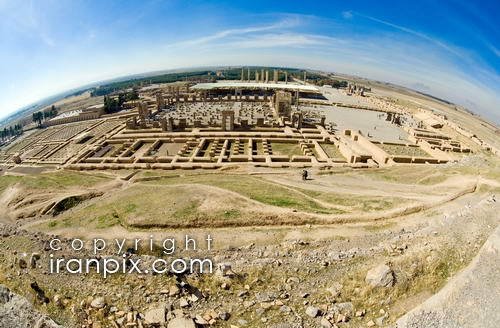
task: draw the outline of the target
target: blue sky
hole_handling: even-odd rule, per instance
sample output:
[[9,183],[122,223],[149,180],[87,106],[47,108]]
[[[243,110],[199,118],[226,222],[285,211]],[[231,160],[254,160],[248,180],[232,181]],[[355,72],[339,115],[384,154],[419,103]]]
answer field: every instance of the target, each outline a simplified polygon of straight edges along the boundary
[[134,73],[183,67],[214,65],[258,65],[291,66],[327,70],[357,75],[407,86],[459,103],[493,121],[500,123],[500,1],[227,1],[158,1],[0,0],[0,117],[41,98],[88,83]]

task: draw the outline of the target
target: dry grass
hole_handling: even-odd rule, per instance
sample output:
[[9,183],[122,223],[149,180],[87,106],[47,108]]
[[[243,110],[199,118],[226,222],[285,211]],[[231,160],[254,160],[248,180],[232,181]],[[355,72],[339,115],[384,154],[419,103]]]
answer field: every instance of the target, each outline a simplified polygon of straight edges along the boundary
[[410,309],[402,309],[394,302],[397,300],[403,300],[422,295],[430,295],[435,293],[446,284],[447,280],[468,263],[472,257],[470,254],[465,261],[464,258],[465,254],[460,253],[460,251],[455,249],[441,249],[433,256],[426,256],[423,254],[415,254],[401,257],[393,261],[391,265],[395,273],[395,283],[394,287],[386,288],[374,288],[365,283],[364,280],[368,268],[365,262],[361,265],[342,281],[343,290],[343,295],[349,295],[348,299],[342,299],[339,301],[352,301],[356,309],[364,309],[369,313],[375,313],[373,319],[379,316],[378,311],[382,308],[389,311],[390,316],[390,320],[394,320],[404,313],[400,311],[405,311]]
[[273,155],[286,155],[292,157],[290,156],[299,155],[303,155],[303,153],[298,143],[286,143],[272,142],[271,145]]
[[36,190],[43,190],[45,189],[54,191],[76,186],[83,187],[91,187],[104,182],[108,181],[108,179],[105,175],[99,174],[92,174],[69,171],[59,171],[55,172],[51,172],[34,175],[17,176],[7,175],[0,176],[0,193],[10,186],[18,183],[27,189]]

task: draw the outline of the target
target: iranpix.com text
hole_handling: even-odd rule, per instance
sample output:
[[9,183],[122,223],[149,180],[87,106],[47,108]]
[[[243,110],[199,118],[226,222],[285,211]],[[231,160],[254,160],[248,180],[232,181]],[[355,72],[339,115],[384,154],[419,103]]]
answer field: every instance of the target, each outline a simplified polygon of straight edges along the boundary
[[[174,253],[184,251],[211,251],[213,238],[207,234],[201,243],[187,235],[180,242],[174,238],[168,238],[160,240],[155,240],[152,235],[147,239],[129,239],[125,238],[108,240],[97,238],[86,241],[77,238],[66,241],[56,238],[50,239],[49,246],[51,250],[49,265],[49,273],[54,274],[60,273],[81,274],[88,274],[94,272],[101,275],[105,278],[112,274],[166,274],[171,273],[176,274],[213,273],[213,261],[209,258],[193,258],[173,257]],[[157,249],[160,244],[161,252],[169,259],[137,255],[138,251],[146,249],[153,253]]]

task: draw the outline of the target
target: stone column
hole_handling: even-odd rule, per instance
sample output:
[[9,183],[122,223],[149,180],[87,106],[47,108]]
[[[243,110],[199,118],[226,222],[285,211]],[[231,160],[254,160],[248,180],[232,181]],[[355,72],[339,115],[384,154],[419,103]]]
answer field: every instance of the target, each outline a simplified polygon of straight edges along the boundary
[[160,92],[156,94],[157,108],[159,110],[164,109],[165,107],[165,101],[161,92]]
[[165,118],[161,118],[163,119],[160,119],[160,126],[162,130],[162,131],[166,131],[167,129],[167,120]]
[[[222,118],[221,127],[223,131],[230,131],[234,130],[234,111],[230,110],[225,110],[223,111],[222,112]],[[229,118],[229,128],[227,125],[227,121]]]
[[185,129],[187,125],[187,121],[186,118],[180,118],[179,121],[179,128],[180,130],[184,130]]
[[297,112],[296,112],[294,116],[296,125],[294,126],[299,129],[303,128],[302,127],[303,119],[303,113],[299,111]]

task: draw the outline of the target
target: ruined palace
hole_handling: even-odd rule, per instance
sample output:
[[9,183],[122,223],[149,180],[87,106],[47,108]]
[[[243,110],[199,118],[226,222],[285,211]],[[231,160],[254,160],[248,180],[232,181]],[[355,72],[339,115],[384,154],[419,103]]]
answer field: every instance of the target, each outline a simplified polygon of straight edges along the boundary
[[48,122],[46,127],[23,137],[0,151],[0,163],[14,165],[54,165],[78,170],[117,169],[188,169],[203,168],[212,169],[233,165],[248,165],[272,167],[327,167],[343,166],[366,167],[406,164],[439,164],[454,160],[475,151],[490,147],[474,136],[464,138],[468,132],[451,124],[445,118],[423,109],[415,110],[397,106],[374,94],[364,86],[349,84],[345,90],[313,85],[304,80],[290,80],[286,72],[263,70],[257,70],[250,81],[249,69],[241,68],[241,79],[208,83],[180,82],[146,86],[139,90],[139,99],[125,103],[122,111],[112,114],[103,114],[101,105],[74,112],[64,113]]

